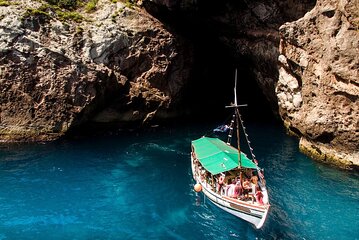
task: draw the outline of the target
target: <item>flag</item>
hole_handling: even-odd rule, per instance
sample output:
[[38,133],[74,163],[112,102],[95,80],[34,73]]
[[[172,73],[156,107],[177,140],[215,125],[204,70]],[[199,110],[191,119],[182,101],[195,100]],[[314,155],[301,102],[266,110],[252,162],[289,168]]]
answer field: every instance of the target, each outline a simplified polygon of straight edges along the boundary
[[223,132],[223,133],[228,131],[229,130],[229,126],[227,125],[221,125],[219,126],[212,131],[215,132]]

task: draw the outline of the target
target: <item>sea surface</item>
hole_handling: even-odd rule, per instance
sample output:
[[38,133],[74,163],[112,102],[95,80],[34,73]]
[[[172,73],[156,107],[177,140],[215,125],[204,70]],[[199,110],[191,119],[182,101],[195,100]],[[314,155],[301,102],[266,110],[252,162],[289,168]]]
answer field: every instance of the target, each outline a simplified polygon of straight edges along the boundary
[[195,193],[193,189],[194,182],[190,170],[190,141],[198,138],[215,125],[209,124],[185,124],[174,127],[159,127],[140,132],[127,132],[117,131],[101,136],[91,136],[63,140],[51,143],[40,143],[0,145],[0,240],[11,239],[152,239],[359,239],[359,174],[338,169],[311,160],[298,152],[298,139],[287,136],[282,128],[274,124],[252,123],[246,127],[260,165],[264,169],[270,196],[271,208],[267,220],[262,229],[257,230],[251,225],[215,207],[200,193]]

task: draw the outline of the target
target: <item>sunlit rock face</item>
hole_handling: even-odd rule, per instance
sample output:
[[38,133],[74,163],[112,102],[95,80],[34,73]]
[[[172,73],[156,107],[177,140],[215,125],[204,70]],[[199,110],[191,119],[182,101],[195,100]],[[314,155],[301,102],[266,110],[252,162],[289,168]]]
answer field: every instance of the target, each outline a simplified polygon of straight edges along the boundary
[[145,122],[156,116],[166,117],[167,112],[176,102],[188,77],[191,61],[191,53],[190,46],[164,28],[160,22],[136,6],[127,6],[122,2],[99,1],[96,12],[91,13],[79,12],[86,18],[79,23],[72,20],[58,20],[55,10],[45,9],[45,14],[25,9],[39,9],[42,4],[38,1],[22,1],[22,3],[0,7],[0,141],[36,141],[56,139],[74,127],[89,121],[106,122]]
[[354,1],[339,1],[319,0],[313,10],[309,12],[302,18],[296,21],[284,24],[280,29],[281,37],[279,63],[279,79],[276,90],[279,103],[280,115],[289,129],[301,137],[300,146],[302,151],[315,158],[330,162],[344,163],[346,165],[359,165],[359,34],[359,4]]

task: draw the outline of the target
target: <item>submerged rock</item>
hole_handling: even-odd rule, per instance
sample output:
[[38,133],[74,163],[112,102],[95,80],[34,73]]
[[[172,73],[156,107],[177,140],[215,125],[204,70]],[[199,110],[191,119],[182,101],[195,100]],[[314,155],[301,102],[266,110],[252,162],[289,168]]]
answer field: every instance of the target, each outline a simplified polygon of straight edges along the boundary
[[316,6],[302,18],[294,22],[284,24],[280,29],[281,35],[279,65],[279,79],[276,89],[277,96],[279,101],[280,114],[289,130],[300,136],[300,149],[311,157],[325,161],[339,163],[344,166],[359,165],[359,40],[358,22],[359,12],[358,5],[353,1],[318,0]]
[[110,121],[139,122],[146,121],[156,116],[157,111],[164,115],[171,106],[176,104],[176,98],[180,93],[189,73],[191,58],[190,47],[184,48],[184,42],[170,32],[157,20],[144,11],[134,5],[128,6],[121,2],[98,1],[95,12],[87,13],[78,9],[76,13],[36,1],[27,1],[0,7],[0,115],[0,141],[37,141],[57,139],[69,130],[90,120],[104,122]]

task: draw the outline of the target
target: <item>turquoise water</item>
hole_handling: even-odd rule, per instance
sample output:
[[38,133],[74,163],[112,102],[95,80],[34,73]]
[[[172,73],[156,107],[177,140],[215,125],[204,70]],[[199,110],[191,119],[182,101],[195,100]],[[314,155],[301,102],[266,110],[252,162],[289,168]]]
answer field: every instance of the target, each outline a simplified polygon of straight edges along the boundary
[[0,145],[0,239],[109,239],[359,239],[359,178],[358,174],[332,168],[309,159],[298,152],[296,139],[286,136],[282,128],[267,124],[251,124],[247,128],[261,166],[264,167],[272,206],[267,221],[261,230],[256,230],[253,226],[218,209],[202,196],[193,191],[193,181],[190,170],[190,140],[201,136],[209,127],[200,125],[160,128],[140,133],[117,133],[111,136],[89,137],[43,144]]

